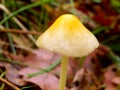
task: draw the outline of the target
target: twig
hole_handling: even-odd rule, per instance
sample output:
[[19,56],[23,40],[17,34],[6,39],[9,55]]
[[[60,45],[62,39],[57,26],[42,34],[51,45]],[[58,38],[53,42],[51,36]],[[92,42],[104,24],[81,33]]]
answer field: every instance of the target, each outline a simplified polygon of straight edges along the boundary
[[[22,45],[22,46],[21,45],[14,45],[16,48],[20,48],[28,51],[31,52],[33,50],[27,47],[24,46]],[[8,43],[0,41],[0,45],[10,45]],[[5,27],[3,26],[2,25],[0,26],[0,30],[2,32],[1,30],[6,30]],[[23,31],[23,32],[27,32],[27,31]],[[12,29],[13,30],[13,29]],[[22,32],[22,31],[21,31]]]
[[[34,50],[28,47],[18,45],[14,44],[14,47],[20,49],[26,50],[28,52],[32,52]],[[6,42],[0,40],[0,46],[10,46],[10,44]]]
[[1,77],[0,76],[0,80],[10,86],[16,90],[22,90],[10,82],[5,79]]
[[41,32],[29,31],[24,31],[16,29],[1,29],[0,32],[9,32],[21,34],[30,34],[37,35],[41,35],[42,33]]

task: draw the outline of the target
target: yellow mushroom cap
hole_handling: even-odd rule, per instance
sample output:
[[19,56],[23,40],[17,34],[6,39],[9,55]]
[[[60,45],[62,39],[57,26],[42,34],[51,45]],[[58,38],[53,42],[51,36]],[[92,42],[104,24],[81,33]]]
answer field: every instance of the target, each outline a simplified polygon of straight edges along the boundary
[[61,16],[40,36],[36,42],[37,46],[38,46],[47,50],[56,52],[66,56],[75,57],[80,57],[85,56],[92,52],[93,50],[99,46],[99,44],[96,38],[88,29],[83,26],[83,25],[77,17],[71,14],[65,14]]

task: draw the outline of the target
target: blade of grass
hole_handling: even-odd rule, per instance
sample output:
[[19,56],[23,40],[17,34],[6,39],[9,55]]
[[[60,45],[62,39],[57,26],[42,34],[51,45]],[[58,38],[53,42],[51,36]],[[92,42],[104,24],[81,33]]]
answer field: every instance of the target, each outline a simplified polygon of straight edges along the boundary
[[108,53],[108,57],[113,61],[114,64],[115,62],[115,66],[116,65],[118,70],[120,70],[120,57],[116,55],[111,51]]
[[12,17],[16,15],[21,12],[26,10],[40,5],[46,3],[52,2],[54,0],[43,0],[41,1],[42,0],[39,1],[34,3],[23,7],[12,13],[7,17],[3,19],[0,23],[0,25],[1,25],[11,18]]
[[[43,5],[41,5],[41,14],[39,16],[38,23],[39,21],[38,26],[39,24],[39,28],[38,31],[44,31],[42,30],[41,29],[40,27],[45,27],[44,26],[42,24],[44,17],[45,7],[44,9]],[[42,26],[41,26],[41,25],[42,25]]]
[[[4,12],[5,11],[8,15],[9,13],[8,17],[5,17],[9,19],[12,17],[13,17],[12,19],[15,21],[22,30],[27,31],[27,28],[15,17],[12,16],[16,15],[18,13],[28,9],[42,4],[47,3],[51,1],[54,1],[52,0],[48,1],[50,0],[44,0],[42,1],[41,1],[31,4],[27,6],[25,6],[12,13],[10,13],[10,12],[5,6],[0,4],[0,8],[2,8]],[[27,35],[32,42],[36,45],[35,42],[36,44],[35,40],[36,41],[34,37],[33,36],[29,34],[30,35]],[[9,17],[10,15],[10,18]],[[3,20],[4,20],[4,19],[3,18]],[[2,22],[2,21],[1,20],[1,22]],[[5,23],[5,22],[4,21],[4,23]]]
[[115,43],[117,44],[107,44],[108,48],[109,47],[114,51],[120,51],[120,43]]
[[97,3],[101,3],[103,1],[101,0],[92,0],[92,2]]
[[0,90],[4,90],[5,84],[3,82],[1,86],[0,85]]
[[74,0],[70,0],[70,4],[72,8],[72,12],[75,16],[76,14],[76,12],[74,4]]
[[10,33],[7,33],[10,44],[12,52],[15,54],[16,54],[16,50],[14,44]]
[[[11,49],[14,54],[16,54],[16,52],[14,44],[10,33],[7,33],[8,39],[9,40]],[[9,26],[7,21],[5,24],[6,28],[10,27]]]
[[97,28],[92,31],[92,33],[96,35],[97,34],[98,34],[103,31],[107,30],[111,27],[107,26],[103,26],[98,28]]
[[[3,82],[1,86],[0,85],[0,90],[4,90],[5,84]],[[6,73],[6,71],[2,72],[2,74],[0,75],[1,79]]]
[[35,85],[31,86],[25,86],[20,89],[23,90],[24,90],[32,88],[37,86],[38,85]]
[[56,67],[56,66],[60,64],[61,60],[62,59],[58,59],[58,60],[45,69],[43,69],[35,73],[28,74],[27,76],[30,78],[34,76],[36,76],[42,74],[43,74],[50,71]]
[[8,59],[1,57],[0,56],[0,61],[2,61],[12,63],[18,64],[24,66],[28,66],[28,65],[21,62],[16,61],[14,60]]
[[[10,33],[7,33],[8,38],[10,43],[11,49],[14,54],[16,54],[16,51],[12,40],[11,35]],[[9,28],[9,23],[7,22],[5,22],[5,27],[8,28]],[[5,0],[2,0],[2,2],[5,6],[5,3],[6,5]],[[7,16],[6,12],[5,14],[4,12],[4,18],[8,17]]]
[[0,76],[1,77],[3,77],[6,73],[6,71],[2,72],[2,74]]
[[48,12],[46,10],[44,20],[44,30],[48,29],[47,28],[48,16]]
[[[50,71],[45,69],[35,66],[36,65],[33,65],[27,64],[22,62],[13,60],[11,59],[7,59],[3,57],[0,57],[0,61],[11,63],[20,65],[29,67],[42,70],[46,72]],[[52,67],[54,68],[56,66],[51,66],[50,65],[50,69],[52,69]],[[57,61],[54,63],[59,63],[57,64],[61,63]],[[54,64],[53,63],[53,65],[54,65]],[[49,68],[48,67],[48,69],[49,69]]]
[[119,37],[120,39],[120,36],[119,35],[116,35],[112,36],[108,38],[101,42],[104,44],[108,44],[106,43],[117,40]]

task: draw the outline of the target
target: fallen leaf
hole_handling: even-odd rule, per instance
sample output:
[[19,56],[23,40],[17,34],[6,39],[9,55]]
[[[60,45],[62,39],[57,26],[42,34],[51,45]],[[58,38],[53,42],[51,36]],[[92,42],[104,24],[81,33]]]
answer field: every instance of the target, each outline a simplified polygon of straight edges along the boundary
[[19,73],[21,74],[19,75],[23,75],[23,78],[25,81],[33,83],[37,85],[43,90],[58,90],[59,81],[57,77],[51,73],[48,73],[40,75],[30,78],[27,77],[27,74],[36,72],[36,70],[27,69],[23,69],[25,70],[21,70]]
[[[46,85],[46,83],[43,83],[43,81],[40,83],[36,81],[34,81],[35,79],[38,80],[42,78],[43,78],[43,76],[44,74],[43,74],[36,76],[35,76],[31,78],[27,78],[27,75],[30,74],[40,71],[40,68],[45,69],[48,67],[54,62],[61,57],[61,56],[55,53],[47,51],[42,49],[39,49],[34,51],[29,55],[27,56],[23,62],[24,63],[29,64],[31,66],[35,66],[33,67],[26,67],[19,71],[20,75],[22,75],[25,81],[34,83],[38,85],[40,85],[38,86],[44,90],[43,87],[47,87],[42,85]],[[75,72],[75,68],[79,68],[77,66],[78,63],[74,62],[74,61],[71,57],[70,60],[68,67],[68,75],[67,79],[68,77],[67,81],[68,83],[66,84],[70,85],[69,84],[72,80],[73,76]],[[60,74],[60,66],[59,64],[56,68],[48,73],[47,73],[44,75],[48,75],[49,76],[50,74],[51,80],[52,82],[54,79],[55,77],[58,81],[60,79],[58,78]],[[51,88],[53,88],[52,87],[51,84],[48,83],[49,86],[50,84],[49,88],[51,86]],[[56,85],[57,88],[58,83],[54,84]],[[46,81],[47,83],[47,78],[45,79]],[[49,83],[49,79],[48,77],[48,81]],[[53,76],[53,80],[52,79]],[[52,90],[54,89],[51,89]]]
[[52,52],[47,51],[42,49],[37,49],[39,50],[34,50],[32,53],[25,57],[24,61],[23,62],[23,63],[39,68],[47,68],[47,67],[61,57],[60,56],[60,55],[57,54]]
[[[69,90],[97,90],[98,84],[95,83],[98,82],[94,79],[94,75],[92,74],[93,73],[88,70],[89,69],[82,68],[78,71],[77,70],[77,74],[76,72],[74,79],[73,80],[73,85],[71,89]],[[93,84],[90,84],[91,83]]]
[[[99,47],[96,49],[86,57],[85,61],[84,62],[82,67],[89,69],[90,71],[93,72],[94,74],[99,76],[101,74],[101,68],[102,68],[102,65],[105,64],[105,61],[107,61],[107,60],[103,60],[101,59],[103,57],[105,58],[105,55],[111,50],[107,47],[103,45],[99,45]],[[103,64],[102,61],[104,61]],[[100,57],[101,57],[101,58]]]
[[114,66],[110,66],[109,69],[108,67],[104,74],[104,83],[106,86],[105,90],[114,90],[116,86],[112,81],[114,77],[115,79],[116,75],[116,74],[113,70],[113,68],[116,68]]
[[117,77],[116,75],[116,77],[112,79],[112,82],[117,85],[119,85],[120,83],[120,77]]
[[19,61],[24,61],[25,56],[24,58],[24,56],[20,54],[18,55],[5,51],[2,52],[7,59],[9,59]]
[[13,83],[19,86],[24,86],[26,83],[20,76],[18,73],[19,69],[18,69],[13,65],[15,64],[4,63],[6,62],[0,62],[0,67],[4,67],[6,70],[6,74],[5,75],[8,80]]

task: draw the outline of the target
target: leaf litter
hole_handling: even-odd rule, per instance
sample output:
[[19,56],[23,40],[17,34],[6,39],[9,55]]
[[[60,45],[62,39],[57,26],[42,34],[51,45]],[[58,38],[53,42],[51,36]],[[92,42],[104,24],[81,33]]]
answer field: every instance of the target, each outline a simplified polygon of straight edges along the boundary
[[[95,0],[87,0],[83,1],[75,0],[74,2],[76,14],[80,19],[91,31],[94,29],[96,33],[95,34],[100,42],[101,43],[105,45],[100,45],[98,49],[97,49],[86,57],[81,67],[81,57],[80,59],[76,58],[72,58],[70,57],[68,69],[68,73],[66,89],[69,90],[119,90],[120,88],[119,83],[120,85],[120,79],[119,70],[117,66],[115,62],[114,64],[115,58],[111,58],[109,57],[109,53],[114,51],[114,55],[119,55],[119,35],[120,31],[119,26],[119,9],[115,9],[119,7],[119,5],[111,2],[115,2],[118,0],[99,0],[100,2],[95,3]],[[59,64],[55,67],[51,69],[45,69],[58,60],[61,56],[55,53],[46,51],[42,49],[38,49],[34,50],[33,47],[33,43],[29,43],[31,42],[26,36],[22,35],[18,35],[11,32],[12,34],[12,38],[15,49],[17,53],[15,55],[12,51],[10,46],[12,46],[8,41],[7,35],[2,33],[0,36],[0,49],[3,52],[0,52],[0,67],[1,67],[0,71],[4,76],[2,77],[6,79],[10,82],[14,84],[19,87],[25,87],[31,83],[38,86],[37,90],[57,90],[59,82],[60,68],[60,64]],[[62,14],[67,13],[71,13],[72,9],[68,1],[58,0],[58,2],[53,4],[52,3],[43,5],[39,8],[41,8],[39,13],[38,7],[26,11],[26,13],[30,13],[34,11],[34,13],[32,13],[32,16],[28,14],[29,15],[26,14],[27,17],[22,16],[22,13],[17,16],[22,23],[22,24],[26,26],[29,33],[28,27],[30,29],[31,29],[36,32],[40,29],[44,31],[44,29],[51,25],[56,18]],[[41,71],[39,70],[44,70],[44,73],[31,77],[28,77],[29,74],[31,74]],[[25,1],[19,1],[19,3],[17,3],[18,1],[15,3],[20,5],[15,5],[18,6],[24,4],[30,4],[29,2]],[[17,28],[19,31],[20,29],[16,27],[14,27],[18,25],[7,21],[11,24],[9,28]],[[112,44],[117,45],[118,45],[117,49],[116,47],[109,46]],[[103,27],[108,27],[103,29],[106,29],[104,30],[98,30]],[[119,56],[117,60],[116,58],[119,67]],[[5,75],[1,71],[1,70],[5,70]],[[43,17],[42,16],[42,15],[47,17],[45,19],[40,17]],[[35,0],[31,0],[31,2],[38,2]],[[0,19],[4,18],[1,14]],[[10,6],[6,7],[12,9],[10,4]],[[34,15],[38,17],[37,20],[34,16]],[[117,35],[118,34],[117,38],[113,37]],[[3,13],[1,9],[1,13]],[[46,16],[49,15],[49,17]],[[6,26],[5,29],[7,29]]]
[[[60,55],[52,52],[46,51],[42,49],[34,50],[34,51],[28,55],[24,57],[20,55],[19,56],[8,53],[5,53],[4,55],[9,58],[14,60],[21,61],[22,61],[22,63],[26,64],[29,66],[25,66],[17,65],[13,63],[9,64],[10,63],[1,62],[0,66],[3,67],[5,67],[6,71],[6,78],[13,83],[20,86],[24,86],[25,85],[29,82],[33,83],[37,85],[43,90],[57,90],[58,88],[59,83],[60,65],[58,65],[51,71],[50,72],[46,71],[46,73],[37,75],[29,78],[28,75],[29,74],[35,73],[43,69],[45,69],[58,59],[60,59]],[[99,60],[99,57],[105,57],[106,53],[108,53],[110,49],[102,45],[99,45],[101,46],[92,53],[86,57],[81,69],[79,69],[79,60],[76,60],[72,58],[70,58],[70,60],[68,68],[68,72],[67,87],[71,90],[93,90],[100,89],[102,83],[106,85],[107,85],[105,90],[109,90],[106,88],[114,88],[119,84],[120,80],[118,76],[116,76],[115,72],[110,72],[110,70],[108,70],[104,72],[103,73],[102,68],[103,66],[99,63],[103,63]],[[100,77],[102,78],[99,78]],[[101,81],[102,80],[104,81]],[[114,85],[115,84],[117,85]]]

